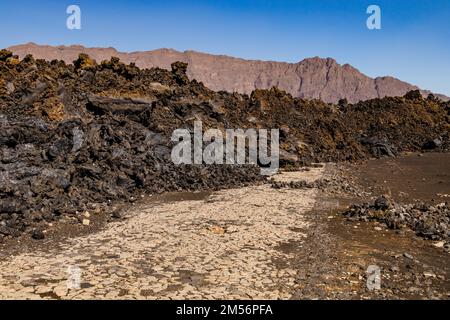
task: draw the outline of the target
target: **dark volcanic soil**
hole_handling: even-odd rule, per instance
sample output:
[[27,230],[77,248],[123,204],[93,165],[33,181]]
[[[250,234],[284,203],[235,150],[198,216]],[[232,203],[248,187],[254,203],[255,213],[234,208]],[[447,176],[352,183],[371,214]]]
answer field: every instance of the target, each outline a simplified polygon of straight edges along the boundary
[[357,177],[354,182],[363,184],[372,194],[377,196],[375,200],[371,199],[353,205],[344,213],[347,219],[355,221],[377,221],[390,228],[396,230],[407,228],[415,231],[417,235],[432,240],[444,241],[446,250],[450,250],[450,179],[450,154],[438,154],[416,155],[411,154],[394,159],[385,159],[377,161],[369,161],[365,165],[353,168],[352,175]]
[[[440,183],[442,175],[448,175],[450,154],[430,154],[424,156],[408,155],[392,159],[371,160],[363,164],[346,166],[343,171],[333,165],[327,167],[329,177],[338,184],[343,184],[336,178],[344,173],[347,181],[353,181],[357,193],[337,196],[334,191],[325,189],[315,208],[310,214],[310,220],[313,225],[306,244],[301,247],[291,246],[291,252],[295,253],[299,274],[298,282],[301,287],[293,298],[298,299],[318,298],[347,299],[450,299],[450,253],[436,241],[431,241],[416,235],[414,231],[408,228],[393,230],[378,222],[350,221],[342,215],[350,204],[363,202],[369,199],[369,194],[378,195],[380,191],[391,190],[393,196],[400,194],[399,198],[406,203],[414,201],[430,201],[437,194],[449,193],[446,183]],[[381,289],[372,291],[367,288],[366,283],[368,275],[367,270],[371,264],[381,269]],[[416,185],[401,183],[403,178],[406,181],[416,181]],[[426,184],[420,184],[424,177]]]
[[[302,247],[292,245],[290,252],[295,254],[295,260],[298,270],[298,283],[300,288],[292,299],[444,299],[450,299],[450,259],[449,254],[440,249],[434,247],[431,242],[423,240],[415,236],[413,232],[398,233],[373,223],[353,223],[346,220],[341,216],[341,212],[345,207],[345,200],[341,198],[335,199],[326,196],[318,200],[318,205],[311,213],[310,219],[313,230]],[[367,288],[368,267],[372,265],[378,266],[381,271],[381,289],[372,291]]]
[[421,201],[431,203],[437,203],[445,201],[450,201],[450,153],[433,153],[419,154],[415,153],[396,158],[387,158],[374,160],[370,160],[359,166],[352,167],[353,173],[357,178],[358,183],[371,189],[374,194],[389,194],[396,202],[407,203],[417,201]]

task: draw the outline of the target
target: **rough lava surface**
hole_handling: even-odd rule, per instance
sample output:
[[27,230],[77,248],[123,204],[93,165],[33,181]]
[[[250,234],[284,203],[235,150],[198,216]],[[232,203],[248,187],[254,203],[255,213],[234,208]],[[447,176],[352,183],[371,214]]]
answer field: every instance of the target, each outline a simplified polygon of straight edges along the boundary
[[[134,63],[141,68],[159,67],[170,70],[172,63],[178,61],[188,63],[188,77],[202,82],[209,88],[216,91],[224,91],[250,94],[254,89],[269,89],[274,86],[289,93],[295,97],[310,99],[320,99],[326,102],[335,103],[344,98],[353,103],[374,98],[381,98],[387,96],[401,96],[412,90],[418,90],[418,87],[389,76],[385,77],[370,78],[348,64],[340,65],[334,59],[314,57],[306,59],[297,63],[288,63],[268,61],[247,60],[221,55],[214,55],[193,51],[181,52],[169,49],[126,53],[119,52],[113,48],[87,48],[79,45],[69,46],[49,46],[30,43],[11,47],[8,49],[23,58],[28,54],[32,54],[37,58],[49,60],[58,59],[70,63],[77,58],[80,52],[87,54],[98,61],[108,60],[113,56],[126,63]],[[430,92],[422,89],[422,95],[427,96]],[[439,94],[439,98],[449,100],[444,96]]]
[[236,187],[265,182],[258,167],[250,165],[174,165],[169,157],[174,143],[169,140],[174,129],[182,128],[192,130],[195,120],[203,121],[203,129],[272,128],[280,129],[280,158],[282,167],[292,167],[319,162],[354,161],[373,157],[392,156],[405,151],[449,151],[450,104],[431,96],[424,99],[419,91],[413,91],[402,97],[375,99],[351,105],[342,99],[337,106],[317,100],[299,99],[277,88],[253,91],[250,95],[212,91],[196,80],[190,80],[187,75],[188,64],[181,62],[172,63],[171,71],[158,68],[140,69],[134,64],[124,64],[116,57],[99,63],[83,53],[70,66],[60,60],[47,61],[36,59],[29,54],[21,60],[10,51],[0,50],[0,240],[30,232],[35,238],[42,238],[41,226],[68,216],[83,222],[83,212],[101,210],[117,215],[115,203],[133,201],[142,193],[158,193],[183,190],[211,190]]

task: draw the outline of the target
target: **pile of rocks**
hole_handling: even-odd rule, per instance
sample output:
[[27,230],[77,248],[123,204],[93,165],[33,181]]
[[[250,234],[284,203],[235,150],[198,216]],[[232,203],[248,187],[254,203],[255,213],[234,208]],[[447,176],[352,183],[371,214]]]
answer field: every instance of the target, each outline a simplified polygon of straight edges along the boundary
[[269,182],[272,188],[277,189],[307,189],[316,188],[322,191],[326,191],[327,194],[348,195],[356,196],[361,197],[371,195],[365,191],[358,185],[352,181],[348,181],[348,177],[343,177],[342,172],[337,173],[339,169],[334,167],[332,164],[328,164],[328,169],[330,172],[323,178],[313,181],[306,181],[302,180],[298,181],[276,181],[275,179],[271,179]]
[[289,188],[290,189],[307,189],[316,188],[322,190],[328,189],[329,187],[333,185],[333,186],[336,184],[333,184],[333,180],[328,178],[323,178],[313,181],[306,181],[302,180],[298,181],[278,181],[272,180],[270,181],[271,185],[272,188],[277,189]]
[[353,204],[344,214],[348,220],[359,221],[377,221],[385,224],[388,228],[397,229],[407,227],[415,231],[417,235],[432,240],[444,240],[448,245],[450,238],[450,203],[447,202],[434,205],[422,203],[416,203],[412,204],[400,205],[394,203],[386,197],[383,196],[378,198],[373,203]]
[[282,181],[276,181],[272,180],[271,182],[270,180],[271,186],[272,188],[277,189],[282,189],[286,188],[293,189],[300,189],[315,188],[317,184],[317,181],[313,181],[313,182],[301,180],[302,181],[288,181],[290,182]]
[[[116,202],[132,202],[142,193],[156,193],[185,190],[213,190],[259,183],[265,179],[256,165],[175,165],[171,160],[171,149],[175,143],[170,141],[170,134],[177,127],[190,126],[172,114],[161,115],[165,102],[157,106],[155,102],[163,100],[168,86],[152,83],[148,85],[146,95],[142,99],[111,93],[114,97],[105,96],[105,90],[114,89],[114,85],[100,89],[94,83],[90,90],[82,87],[88,85],[96,64],[82,55],[74,67],[55,62],[34,61],[30,56],[13,67],[9,58],[0,62],[0,69],[6,82],[17,88],[8,94],[0,97],[0,211],[0,242],[6,237],[16,237],[27,231],[35,239],[43,239],[42,229],[64,217],[74,218],[84,224],[83,213],[91,208],[115,215]],[[109,74],[111,83],[119,73],[125,78],[137,70],[131,66],[125,66],[115,60],[103,65],[105,69],[95,75],[103,78]],[[177,81],[186,81],[179,74],[179,66],[174,65],[174,74],[167,72],[159,77],[175,86]],[[174,114],[178,106],[172,106]],[[169,121],[177,121],[169,125]]]

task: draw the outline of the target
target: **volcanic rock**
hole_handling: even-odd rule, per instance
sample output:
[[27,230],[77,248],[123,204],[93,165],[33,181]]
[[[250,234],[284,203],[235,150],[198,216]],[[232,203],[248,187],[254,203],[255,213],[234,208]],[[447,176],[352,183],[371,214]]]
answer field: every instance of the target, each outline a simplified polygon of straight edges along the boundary
[[388,227],[392,229],[398,229],[403,227],[407,227],[415,231],[417,235],[432,240],[443,240],[448,244],[450,239],[450,203],[442,203],[434,206],[429,204],[422,203],[418,203],[402,205],[389,205],[385,197],[379,197],[373,204],[369,203],[357,204],[351,206],[344,214],[349,220],[374,221],[383,223]]
[[38,229],[34,230],[32,234],[32,238],[36,240],[41,240],[45,238],[45,235],[42,230]]
[[[40,223],[57,221],[64,217],[83,221],[82,213],[91,208],[91,204],[104,204],[102,210],[111,213],[116,203],[129,203],[137,194],[187,190],[213,190],[238,187],[267,181],[256,165],[175,165],[171,160],[171,151],[175,143],[170,140],[173,130],[183,128],[193,133],[194,121],[202,121],[204,129],[236,129],[257,128],[280,129],[280,152],[287,165],[303,166],[315,162],[354,161],[406,151],[421,151],[424,143],[432,137],[441,137],[442,141],[438,151],[449,151],[449,106],[447,102],[427,100],[412,100],[404,97],[375,99],[348,105],[343,108],[316,100],[299,99],[277,88],[253,91],[250,95],[212,91],[196,80],[189,80],[185,72],[190,70],[185,63],[175,63],[171,71],[155,68],[142,70],[131,64],[127,65],[115,57],[96,65],[89,56],[79,56],[73,66],[57,60],[48,62],[27,56],[17,64],[6,62],[11,56],[10,52],[0,51],[0,97],[0,234],[5,237],[14,237],[26,232],[31,233]],[[324,187],[329,182],[323,181],[313,186]],[[423,234],[431,230],[424,223]],[[4,90],[7,84],[15,90]]]
[[[347,99],[350,103],[376,98],[382,98],[386,96],[402,96],[409,91],[418,89],[417,87],[392,77],[369,78],[348,64],[340,65],[334,59],[317,57],[305,59],[297,63],[290,63],[267,61],[245,60],[222,55],[213,55],[192,51],[179,52],[171,49],[160,49],[152,51],[125,53],[119,52],[113,48],[87,48],[78,45],[70,46],[48,46],[29,43],[8,48],[22,58],[29,53],[38,58],[48,60],[58,59],[70,63],[78,58],[79,53],[86,54],[98,61],[109,60],[113,57],[117,57],[126,64],[134,63],[141,68],[159,67],[171,71],[171,64],[177,61],[189,63],[187,74],[190,79],[195,79],[202,82],[211,89],[218,91],[236,92],[249,94],[256,89],[269,89],[274,86],[289,93],[295,97],[311,99],[320,99],[326,102],[336,103],[341,99]],[[419,92],[426,96],[431,92],[423,90]],[[434,95],[442,99],[448,100],[448,96]]]

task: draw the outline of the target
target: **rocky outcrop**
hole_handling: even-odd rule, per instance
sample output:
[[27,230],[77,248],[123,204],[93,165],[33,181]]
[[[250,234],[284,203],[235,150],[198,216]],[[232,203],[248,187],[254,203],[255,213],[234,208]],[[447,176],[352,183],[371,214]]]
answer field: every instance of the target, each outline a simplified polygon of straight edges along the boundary
[[[297,97],[310,99],[315,98],[320,99],[326,102],[337,103],[340,99],[345,98],[351,103],[374,98],[381,98],[387,96],[402,96],[409,91],[419,89],[415,86],[391,77],[370,78],[348,64],[341,65],[331,58],[323,59],[318,57],[306,59],[297,63],[288,63],[250,60],[246,60],[220,55],[213,55],[191,51],[180,52],[169,49],[162,49],[150,51],[126,53],[119,52],[113,48],[87,48],[78,45],[70,46],[43,46],[30,43],[22,45],[14,46],[8,49],[22,58],[28,54],[32,54],[37,58],[49,60],[56,59],[70,63],[76,59],[80,53],[85,53],[97,61],[108,60],[113,56],[126,63],[134,63],[141,68],[159,67],[170,70],[172,62],[181,61],[189,64],[188,77],[202,82],[209,88],[216,91],[220,90],[250,94],[254,89],[269,89],[275,86]],[[429,91],[421,91],[424,96],[429,95]],[[440,95],[446,101],[447,97]]]

